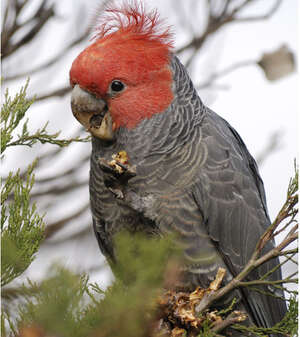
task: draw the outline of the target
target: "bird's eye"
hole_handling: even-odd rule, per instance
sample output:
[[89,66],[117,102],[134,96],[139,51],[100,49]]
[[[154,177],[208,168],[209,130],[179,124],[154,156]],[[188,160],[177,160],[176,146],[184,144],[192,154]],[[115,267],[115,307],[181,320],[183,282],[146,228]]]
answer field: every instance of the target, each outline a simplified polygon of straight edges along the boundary
[[113,82],[112,80],[111,86],[111,90],[114,92],[121,92],[125,87],[125,86],[122,82],[118,80],[114,80]]

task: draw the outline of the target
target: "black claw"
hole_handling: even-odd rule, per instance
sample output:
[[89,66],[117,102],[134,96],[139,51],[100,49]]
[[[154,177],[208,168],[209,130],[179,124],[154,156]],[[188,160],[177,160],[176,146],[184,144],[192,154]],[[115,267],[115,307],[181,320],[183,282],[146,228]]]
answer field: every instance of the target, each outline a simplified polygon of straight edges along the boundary
[[103,172],[110,174],[111,174],[116,177],[120,176],[120,172],[116,171],[114,167],[110,166],[106,160],[102,158],[100,158],[99,161],[99,165]]
[[128,167],[127,166],[123,164],[118,161],[115,163],[122,168],[125,172],[128,171]]
[[102,171],[107,174],[110,175],[115,178],[120,182],[118,183],[124,184],[128,182],[128,180],[136,176],[136,168],[135,166],[131,166],[125,165],[117,161],[115,165],[119,166],[123,171],[121,172],[117,170],[114,166],[110,165],[108,161],[103,158],[99,158],[99,165]]

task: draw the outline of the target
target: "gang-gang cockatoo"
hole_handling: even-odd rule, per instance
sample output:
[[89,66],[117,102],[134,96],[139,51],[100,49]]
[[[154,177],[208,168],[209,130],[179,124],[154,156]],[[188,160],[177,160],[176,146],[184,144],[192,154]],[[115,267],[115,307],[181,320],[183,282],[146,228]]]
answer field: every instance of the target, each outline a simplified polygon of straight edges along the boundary
[[[113,235],[123,229],[161,235],[173,233],[184,248],[183,282],[186,287],[191,288],[198,286],[207,287],[221,267],[226,269],[225,284],[240,272],[251,256],[260,237],[270,223],[263,184],[255,162],[239,135],[229,123],[203,104],[185,68],[173,53],[170,29],[163,26],[156,11],[147,13],[142,4],[123,3],[119,8],[109,8],[97,28],[94,42],[79,54],[73,63],[70,72],[70,81],[73,88],[71,102],[73,114],[92,135],[92,146],[90,180],[90,197],[94,230],[102,253],[114,264]],[[280,320],[286,311],[285,301],[243,288],[236,291],[242,309],[247,312],[250,322],[265,327],[270,327]],[[134,170],[122,172],[121,163],[119,176],[110,171],[108,163],[118,152],[120,157],[124,156]],[[257,279],[277,264],[279,260],[273,259],[250,274],[248,280]],[[278,268],[270,277],[273,281],[282,277]],[[265,249],[270,249],[274,246],[271,240]],[[269,287],[268,291],[276,291]]]

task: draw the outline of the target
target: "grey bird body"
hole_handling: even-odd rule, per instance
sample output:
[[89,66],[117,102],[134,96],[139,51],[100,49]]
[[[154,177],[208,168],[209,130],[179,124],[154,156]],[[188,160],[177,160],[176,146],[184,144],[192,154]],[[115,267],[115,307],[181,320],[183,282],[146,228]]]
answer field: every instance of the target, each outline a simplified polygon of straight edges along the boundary
[[[270,224],[266,203],[263,184],[259,175],[256,164],[238,134],[228,123],[202,103],[186,71],[177,58],[171,55],[171,68],[175,85],[173,101],[167,110],[142,121],[134,129],[119,128],[115,135],[115,141],[109,143],[93,137],[90,178],[90,192],[94,229],[102,253],[113,262],[114,256],[112,239],[115,233],[125,228],[132,232],[141,231],[155,235],[176,234],[180,245],[184,248],[184,255],[186,268],[185,279],[187,287],[206,286],[213,280],[219,267],[227,268],[225,283],[239,273],[252,254],[259,238]],[[251,322],[267,327],[272,326],[282,318],[286,310],[284,301],[244,289],[235,293],[241,300],[241,305],[249,313]],[[99,158],[110,160],[112,155],[123,149],[128,153],[130,165],[136,165],[136,176],[129,180],[125,199],[118,198],[109,187],[105,174],[99,166]],[[274,259],[249,275],[248,280],[256,279],[278,263],[278,259]],[[281,279],[281,273],[279,269],[270,276],[271,279]],[[270,241],[265,249],[271,249],[274,243]]]

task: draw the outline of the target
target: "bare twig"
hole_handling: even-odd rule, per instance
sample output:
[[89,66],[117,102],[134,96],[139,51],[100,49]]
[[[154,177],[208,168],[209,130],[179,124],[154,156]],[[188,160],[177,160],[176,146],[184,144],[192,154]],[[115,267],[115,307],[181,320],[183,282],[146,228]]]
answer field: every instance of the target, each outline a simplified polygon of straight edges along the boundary
[[284,279],[275,281],[265,280],[246,281],[241,281],[239,284],[239,286],[244,286],[261,285],[275,285],[280,284],[293,283],[297,284],[298,283],[298,279],[296,278],[292,279],[288,277]]
[[254,3],[256,1],[250,0],[246,0],[230,11],[228,11],[229,7],[227,3],[224,8],[225,10],[221,11],[219,15],[217,16],[212,15],[210,5],[208,8],[208,17],[209,19],[206,27],[203,33],[199,36],[194,36],[192,40],[188,43],[180,48],[176,52],[179,54],[183,52],[188,49],[194,49],[199,50],[208,37],[218,31],[222,27],[226,25],[231,23],[242,22],[253,22],[270,18],[274,14],[281,4],[282,0],[277,0],[270,10],[266,13],[262,15],[258,15],[254,17],[239,17],[237,16],[246,6]]
[[[15,19],[11,27],[12,28],[5,27],[4,36],[2,40],[2,57],[5,58],[13,53],[21,47],[25,45],[33,39],[40,31],[43,28],[50,18],[54,16],[55,14],[53,5],[46,9],[47,0],[43,0],[40,6],[36,12],[32,16],[29,20],[19,25],[19,16],[21,12],[22,7],[18,7],[17,2],[15,2],[15,9],[14,7],[15,15]],[[14,43],[12,43],[12,36],[20,29],[26,26],[29,22],[34,22],[33,26],[21,39]]]
[[212,85],[216,79],[227,75],[238,69],[243,68],[248,66],[252,66],[256,64],[256,61],[254,60],[245,60],[234,64],[216,73],[214,73],[211,75],[209,77],[206,81],[197,85],[196,86],[197,89],[201,89],[206,88]]
[[87,203],[76,212],[75,212],[69,216],[66,217],[60,220],[48,225],[45,230],[45,238],[47,239],[54,235],[54,234],[65,226],[65,224],[75,219],[85,212],[88,208],[89,210],[89,203]]
[[33,69],[10,76],[6,76],[4,79],[5,81],[9,81],[18,79],[24,77],[29,77],[38,72],[42,71],[58,62],[63,56],[75,46],[79,43],[83,41],[87,38],[90,32],[90,28],[88,28],[83,34],[70,43],[51,59],[37,67]]
[[52,186],[49,188],[42,191],[33,192],[31,195],[32,198],[35,198],[43,196],[52,194],[53,195],[60,195],[65,193],[71,190],[73,190],[84,186],[88,186],[88,181],[86,180],[79,182],[69,182],[69,183],[62,186]]
[[42,95],[35,98],[35,101],[39,101],[51,98],[58,97],[62,97],[66,95],[71,92],[72,87],[68,85],[58,89],[54,90],[48,93]]
[[[282,2],[282,0],[277,0],[268,12],[262,15],[247,17],[235,17],[234,21],[235,20],[237,22],[253,22],[258,21],[265,20],[271,17],[278,9]],[[247,2],[250,3],[250,2],[251,1]]]
[[[295,249],[286,250],[281,252],[280,255],[280,256],[284,256],[288,254],[294,254],[298,253],[298,248],[293,248]],[[293,260],[292,261],[296,264],[298,264],[298,262]],[[291,257],[286,257],[289,258]]]
[[57,174],[52,176],[48,176],[44,178],[37,178],[35,179],[35,183],[41,184],[51,182],[59,179],[60,178],[64,178],[75,174],[78,172],[78,168],[83,166],[83,165],[89,161],[90,155],[91,154],[89,154],[80,159],[74,166],[69,169],[65,171],[63,171]]
[[[286,258],[282,262],[278,264],[273,268],[266,273],[260,277],[260,280],[264,280],[266,279],[277,270],[281,268],[284,265],[289,262],[294,262],[293,258],[298,252],[298,248],[291,250],[288,250],[280,252],[279,256],[283,256]],[[290,251],[290,253],[286,253],[289,252]]]
[[[47,245],[55,245],[72,241],[80,239],[87,236],[91,233],[92,225],[93,224],[89,224],[85,226],[83,226],[85,227],[81,230],[66,237],[62,239],[52,240],[47,240],[43,242]],[[51,226],[50,224],[49,226]]]
[[219,17],[223,17],[226,13],[228,10],[229,5],[231,1],[232,0],[225,0],[223,3],[223,8],[221,12],[220,13]]
[[234,324],[239,323],[247,319],[247,315],[245,313],[238,311],[234,311],[225,319],[217,322],[212,328],[211,330],[214,332],[220,332],[222,331],[229,326],[233,325]]

